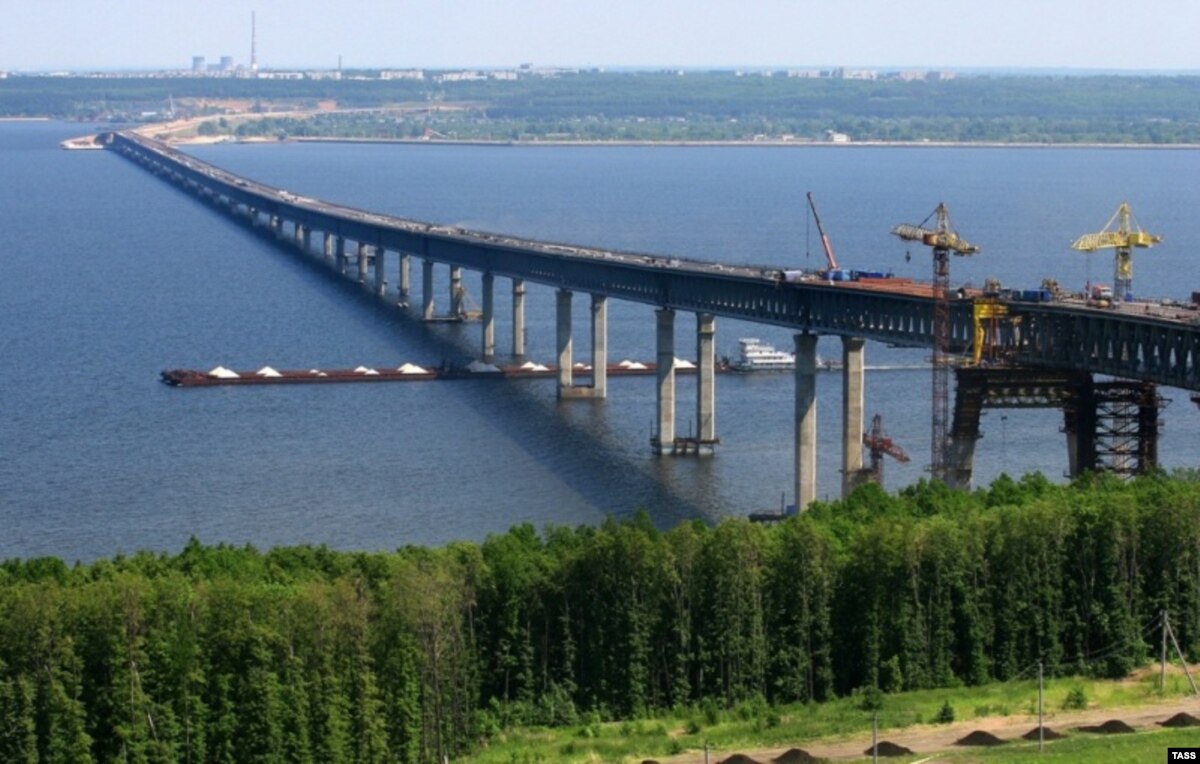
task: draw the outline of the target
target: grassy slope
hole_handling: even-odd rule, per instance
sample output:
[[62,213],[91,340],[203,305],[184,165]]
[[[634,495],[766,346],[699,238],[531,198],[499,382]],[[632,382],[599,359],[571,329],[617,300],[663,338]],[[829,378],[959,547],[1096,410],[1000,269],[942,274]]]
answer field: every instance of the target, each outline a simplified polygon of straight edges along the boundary
[[[511,731],[469,760],[480,764],[538,762],[639,762],[646,758],[660,759],[685,753],[699,754],[707,741],[713,751],[712,761],[718,761],[734,752],[793,747],[808,748],[830,743],[863,741],[862,748],[869,744],[871,715],[859,709],[856,699],[846,698],[826,703],[769,708],[749,704],[732,710],[694,709],[668,716],[623,723],[583,724],[557,729],[536,728]],[[881,740],[900,729],[933,721],[944,703],[951,703],[958,723],[983,722],[988,719],[1035,717],[1029,726],[1036,727],[1037,677],[977,687],[920,691],[886,696],[879,718]],[[1180,707],[1200,716],[1200,704],[1186,701],[1191,691],[1181,673],[1170,675],[1166,694],[1157,690],[1157,672],[1147,670],[1138,677],[1117,682],[1071,678],[1047,680],[1045,692],[1046,727],[1055,728],[1055,719],[1063,714],[1064,703],[1070,690],[1081,687],[1087,696],[1089,711],[1179,701]],[[1094,736],[1078,733],[1046,745],[1046,752],[1061,761],[1133,761],[1164,760],[1167,745],[1200,745],[1200,728],[1139,733],[1134,735]],[[1012,744],[991,749],[969,748],[940,755],[951,760],[1018,761],[1036,753],[1036,745]],[[911,759],[927,758],[927,753]]]

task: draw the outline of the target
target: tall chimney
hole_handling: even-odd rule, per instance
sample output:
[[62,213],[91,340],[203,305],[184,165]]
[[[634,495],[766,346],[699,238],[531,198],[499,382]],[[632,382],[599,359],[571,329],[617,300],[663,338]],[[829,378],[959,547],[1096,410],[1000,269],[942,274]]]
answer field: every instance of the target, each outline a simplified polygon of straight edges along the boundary
[[255,11],[252,11],[251,20],[251,49],[250,68],[252,73],[256,73],[258,69],[256,54],[256,22]]

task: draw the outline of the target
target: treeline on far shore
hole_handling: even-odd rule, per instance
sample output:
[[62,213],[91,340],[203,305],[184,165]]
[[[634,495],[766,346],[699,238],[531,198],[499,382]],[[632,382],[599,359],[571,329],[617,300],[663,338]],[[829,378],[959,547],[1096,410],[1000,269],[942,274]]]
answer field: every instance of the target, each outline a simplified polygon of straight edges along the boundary
[[[439,137],[478,140],[546,140],[747,141],[759,139],[820,141],[844,134],[850,141],[1200,144],[1200,77],[1131,74],[1078,76],[1014,75],[968,76],[938,81],[869,80],[746,75],[728,71],[642,72],[582,72],[553,77],[460,81],[356,79],[265,79],[202,77],[59,77],[11,76],[0,80],[0,116],[33,116],[102,121],[164,121],[173,118],[251,112],[340,109],[337,118],[307,123],[295,120],[258,124],[243,122],[219,130],[238,135],[320,132],[324,136],[371,138],[421,137],[427,128]],[[389,110],[384,116],[345,110]]]
[[886,691],[983,683],[1025,675],[1041,660],[1049,673],[1121,677],[1157,652],[1159,615],[1165,610],[1182,648],[1194,658],[1200,647],[1200,478],[1182,473],[1129,481],[1090,477],[1062,487],[1035,475],[965,494],[924,482],[892,497],[869,485],[844,502],[818,503],[801,516],[767,527],[732,518],[711,527],[695,521],[662,532],[643,515],[594,527],[544,529],[520,526],[485,541],[383,553],[341,552],[318,546],[258,550],[191,542],[177,555],[142,553],[71,566],[51,557],[0,563],[0,761],[277,762],[429,762],[475,750],[511,725],[572,725],[710,703],[819,701],[873,687]]

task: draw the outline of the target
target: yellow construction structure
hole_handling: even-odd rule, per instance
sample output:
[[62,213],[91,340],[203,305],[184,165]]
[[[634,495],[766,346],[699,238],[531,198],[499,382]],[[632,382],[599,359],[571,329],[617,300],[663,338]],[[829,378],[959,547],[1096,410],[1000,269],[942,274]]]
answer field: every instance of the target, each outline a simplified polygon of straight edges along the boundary
[[1143,231],[1133,218],[1128,202],[1122,202],[1101,232],[1086,234],[1078,238],[1072,245],[1072,249],[1089,253],[1100,249],[1115,248],[1113,295],[1114,302],[1118,304],[1126,299],[1126,296],[1132,294],[1132,248],[1148,248],[1160,242],[1163,238]]

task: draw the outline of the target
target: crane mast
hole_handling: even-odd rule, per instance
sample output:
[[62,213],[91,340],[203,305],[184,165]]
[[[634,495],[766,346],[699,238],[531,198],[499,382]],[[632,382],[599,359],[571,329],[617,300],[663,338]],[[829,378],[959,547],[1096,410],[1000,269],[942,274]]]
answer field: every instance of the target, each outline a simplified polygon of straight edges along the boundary
[[[949,418],[949,368],[947,354],[950,336],[949,321],[949,254],[962,256],[970,255],[979,251],[978,247],[962,239],[951,227],[947,207],[942,203],[919,225],[902,224],[894,227],[891,233],[906,241],[918,242],[931,248],[933,264],[933,320],[932,324],[933,346],[932,362],[931,455],[930,469],[934,478],[945,481],[947,475],[948,428]],[[925,227],[931,218],[935,218],[934,228]]]
[[812,192],[807,192],[807,200],[819,233],[827,262],[828,271],[835,271],[839,269],[836,259],[833,252],[829,238],[824,229],[817,210]]

